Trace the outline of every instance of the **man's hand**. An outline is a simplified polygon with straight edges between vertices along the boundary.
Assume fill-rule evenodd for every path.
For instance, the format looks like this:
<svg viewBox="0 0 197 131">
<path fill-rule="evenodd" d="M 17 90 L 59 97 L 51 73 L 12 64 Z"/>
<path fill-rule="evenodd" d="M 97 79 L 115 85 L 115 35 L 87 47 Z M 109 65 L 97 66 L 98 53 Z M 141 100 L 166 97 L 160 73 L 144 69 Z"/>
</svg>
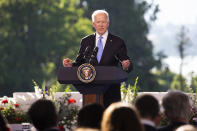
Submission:
<svg viewBox="0 0 197 131">
<path fill-rule="evenodd" d="M 68 58 L 67 58 L 63 60 L 63 66 L 66 67 L 72 67 L 72 60 Z"/>
<path fill-rule="evenodd" d="M 130 65 L 130 61 L 128 60 L 123 60 L 122 62 L 122 66 L 123 70 L 128 70 L 128 69 Z"/>
</svg>

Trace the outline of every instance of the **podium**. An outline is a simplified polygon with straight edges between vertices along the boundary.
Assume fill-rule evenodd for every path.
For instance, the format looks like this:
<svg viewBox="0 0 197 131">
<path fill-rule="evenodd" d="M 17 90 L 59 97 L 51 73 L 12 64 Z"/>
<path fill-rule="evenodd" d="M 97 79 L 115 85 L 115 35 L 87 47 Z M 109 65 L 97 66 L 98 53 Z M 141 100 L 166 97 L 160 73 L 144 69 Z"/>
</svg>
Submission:
<svg viewBox="0 0 197 131">
<path fill-rule="evenodd" d="M 128 73 L 117 67 L 113 66 L 95 66 L 96 73 L 96 77 L 95 78 L 92 82 L 87 84 L 82 82 L 78 79 L 77 74 L 78 67 L 61 67 L 58 71 L 58 80 L 60 84 L 73 84 L 78 91 L 82 94 L 83 98 L 83 106 L 91 103 L 95 103 L 95 102 L 103 105 L 103 95 L 108 88 L 110 84 L 118 84 L 128 79 Z"/>
</svg>

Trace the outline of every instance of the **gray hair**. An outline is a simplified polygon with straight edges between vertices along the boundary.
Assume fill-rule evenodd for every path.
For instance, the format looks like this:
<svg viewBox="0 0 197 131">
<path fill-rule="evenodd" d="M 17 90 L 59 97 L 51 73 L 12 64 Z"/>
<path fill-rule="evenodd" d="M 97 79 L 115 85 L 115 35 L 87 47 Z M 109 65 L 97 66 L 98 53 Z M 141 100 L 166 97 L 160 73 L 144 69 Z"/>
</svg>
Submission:
<svg viewBox="0 0 197 131">
<path fill-rule="evenodd" d="M 96 21 L 95 20 L 95 16 L 98 14 L 103 13 L 107 16 L 107 20 L 109 21 L 109 15 L 107 11 L 103 10 L 95 10 L 92 14 L 92 22 Z"/>
<path fill-rule="evenodd" d="M 190 105 L 189 96 L 184 93 L 180 91 L 171 91 L 169 92 L 164 96 L 162 100 L 162 104 L 167 115 L 168 115 L 168 119 L 171 121 L 176 121 L 178 119 L 187 119 L 188 121 L 190 114 Z"/>
</svg>

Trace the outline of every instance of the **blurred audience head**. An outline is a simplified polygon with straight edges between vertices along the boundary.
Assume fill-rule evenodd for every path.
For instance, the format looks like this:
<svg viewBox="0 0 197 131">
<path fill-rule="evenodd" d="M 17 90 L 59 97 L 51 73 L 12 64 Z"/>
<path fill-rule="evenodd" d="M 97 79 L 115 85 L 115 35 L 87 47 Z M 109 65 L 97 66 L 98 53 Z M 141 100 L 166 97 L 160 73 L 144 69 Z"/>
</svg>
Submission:
<svg viewBox="0 0 197 131">
<path fill-rule="evenodd" d="M 149 94 L 144 94 L 142 95 L 137 97 L 136 102 L 135 100 L 135 105 L 140 114 L 141 118 L 150 120 L 153 121 L 157 126 L 160 122 L 160 114 L 159 116 L 160 110 L 160 106 L 158 100 L 153 96 Z"/>
<path fill-rule="evenodd" d="M 74 130 L 75 131 L 101 131 L 98 129 L 93 128 L 89 128 L 83 127 L 83 128 L 81 127 Z"/>
<path fill-rule="evenodd" d="M 56 127 L 57 125 L 57 115 L 55 106 L 53 102 L 49 100 L 44 99 L 40 99 L 38 100 L 32 104 L 28 111 L 28 114 L 33 124 L 37 130 L 44 130 L 49 128 Z"/>
<path fill-rule="evenodd" d="M 10 131 L 10 129 L 8 125 L 6 120 L 1 113 L 1 110 L 0 112 L 0 131 Z"/>
<path fill-rule="evenodd" d="M 176 129 L 176 131 L 197 131 L 197 128 L 192 125 L 184 125 Z"/>
<path fill-rule="evenodd" d="M 81 109 L 79 110 L 77 122 L 78 123 L 78 127 L 84 127 L 95 128 L 100 129 L 102 117 L 104 111 L 104 107 L 101 105 L 97 103 L 93 103 L 91 104 L 86 105 Z"/>
<path fill-rule="evenodd" d="M 110 105 L 104 112 L 101 126 L 101 130 L 104 131 L 143 131 L 143 127 L 141 123 L 140 122 L 139 116 L 137 110 L 135 108 L 128 104 L 124 103 L 117 102 Z"/>
<path fill-rule="evenodd" d="M 190 117 L 191 109 L 190 101 L 189 100 L 189 96 L 184 93 L 180 91 L 170 91 L 163 97 L 162 102 L 162 103 L 164 110 L 166 116 L 170 122 L 188 122 Z"/>
</svg>

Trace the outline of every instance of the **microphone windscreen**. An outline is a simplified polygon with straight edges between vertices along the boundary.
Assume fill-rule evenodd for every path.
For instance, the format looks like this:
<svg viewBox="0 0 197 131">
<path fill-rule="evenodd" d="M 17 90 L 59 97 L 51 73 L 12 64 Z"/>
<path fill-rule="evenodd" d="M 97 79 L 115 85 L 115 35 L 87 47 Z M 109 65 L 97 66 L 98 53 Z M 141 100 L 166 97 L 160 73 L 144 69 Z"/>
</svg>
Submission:
<svg viewBox="0 0 197 131">
<path fill-rule="evenodd" d="M 98 47 L 95 47 L 94 50 L 97 54 L 98 51 Z"/>
<path fill-rule="evenodd" d="M 88 45 L 85 50 L 85 52 L 89 52 L 90 51 L 90 47 Z"/>
<path fill-rule="evenodd" d="M 95 58 L 96 56 L 98 51 L 98 47 L 95 47 L 92 54 Z"/>
</svg>

